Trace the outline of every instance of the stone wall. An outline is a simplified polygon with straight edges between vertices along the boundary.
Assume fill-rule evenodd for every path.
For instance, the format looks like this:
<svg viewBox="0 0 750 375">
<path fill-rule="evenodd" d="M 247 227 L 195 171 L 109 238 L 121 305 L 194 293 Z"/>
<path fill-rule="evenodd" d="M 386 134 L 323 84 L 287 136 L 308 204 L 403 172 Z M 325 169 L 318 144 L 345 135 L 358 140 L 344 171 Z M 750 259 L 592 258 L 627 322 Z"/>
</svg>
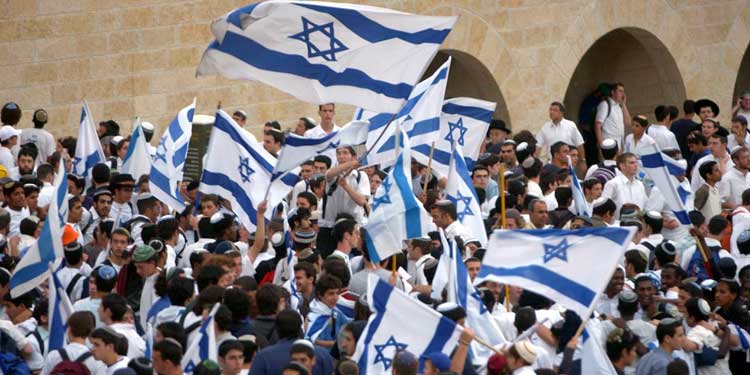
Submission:
<svg viewBox="0 0 750 375">
<path fill-rule="evenodd" d="M 499 102 L 498 113 L 515 129 L 537 130 L 546 119 L 549 101 L 564 100 L 574 115 L 577 103 L 599 81 L 625 81 L 632 112 L 651 113 L 653 107 L 664 102 L 680 105 L 684 98 L 712 97 L 722 108 L 721 119 L 726 122 L 734 93 L 750 83 L 750 76 L 746 52 L 750 38 L 750 0 L 561 0 L 372 0 L 365 3 L 416 13 L 460 16 L 443 48 L 466 67 L 460 77 L 452 74 L 450 96 L 473 95 L 491 96 Z M 50 111 L 50 128 L 56 136 L 75 134 L 82 100 L 87 99 L 96 120 L 114 118 L 127 133 L 136 114 L 162 128 L 179 109 L 198 96 L 198 113 L 212 113 L 220 101 L 226 110 L 246 109 L 256 134 L 264 121 L 276 118 L 287 128 L 300 116 L 316 116 L 316 106 L 300 102 L 279 91 L 260 84 L 229 81 L 218 77 L 194 77 L 195 68 L 210 37 L 209 21 L 253 0 L 7 0 L 0 2 L 0 101 L 15 100 L 24 110 L 23 127 L 29 127 L 32 110 L 42 107 Z M 353 112 L 351 107 L 339 106 L 336 122 L 346 123 Z"/>
</svg>

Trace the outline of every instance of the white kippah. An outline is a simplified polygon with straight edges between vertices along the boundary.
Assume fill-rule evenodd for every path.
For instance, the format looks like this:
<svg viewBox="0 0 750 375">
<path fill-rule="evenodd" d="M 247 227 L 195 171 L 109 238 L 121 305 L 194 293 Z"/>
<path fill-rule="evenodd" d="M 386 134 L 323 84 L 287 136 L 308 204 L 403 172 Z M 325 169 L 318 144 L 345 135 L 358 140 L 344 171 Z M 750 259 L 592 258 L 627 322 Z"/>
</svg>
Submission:
<svg viewBox="0 0 750 375">
<path fill-rule="evenodd" d="M 451 311 L 460 307 L 456 303 L 450 302 L 446 302 L 439 305 L 438 306 L 436 310 L 442 313 Z"/>
<path fill-rule="evenodd" d="M 220 221 L 224 219 L 224 214 L 220 212 L 216 212 L 218 213 L 213 214 L 210 219 L 210 223 L 213 224 L 219 223 Z"/>
<path fill-rule="evenodd" d="M 661 219 L 663 218 L 660 212 L 653 210 L 649 210 L 651 211 L 647 211 L 646 216 L 653 219 Z"/>
<path fill-rule="evenodd" d="M 517 152 L 525 150 L 528 148 L 528 143 L 526 142 L 521 142 L 516 146 L 516 150 Z"/>
<path fill-rule="evenodd" d="M 610 138 L 606 138 L 608 139 L 603 140 L 601 146 L 602 149 L 607 149 L 607 150 L 616 148 L 617 146 L 617 142 L 614 140 Z"/>
<path fill-rule="evenodd" d="M 148 131 L 153 132 L 154 130 L 154 126 L 153 124 L 149 122 L 144 121 L 140 123 L 144 131 Z"/>
</svg>

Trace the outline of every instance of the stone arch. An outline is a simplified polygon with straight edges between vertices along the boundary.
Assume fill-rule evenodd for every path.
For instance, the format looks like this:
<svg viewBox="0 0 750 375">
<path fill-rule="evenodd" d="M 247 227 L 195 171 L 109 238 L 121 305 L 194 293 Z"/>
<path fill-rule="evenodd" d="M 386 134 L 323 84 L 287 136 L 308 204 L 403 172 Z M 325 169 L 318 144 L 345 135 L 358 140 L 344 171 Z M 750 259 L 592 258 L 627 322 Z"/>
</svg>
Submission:
<svg viewBox="0 0 750 375">
<path fill-rule="evenodd" d="M 749 44 L 744 53 L 741 61 L 738 70 L 733 92 L 734 97 L 738 96 L 742 92 L 746 90 L 750 90 L 750 46 Z"/>
<path fill-rule="evenodd" d="M 469 97 L 498 103 L 493 117 L 502 119 L 506 122 L 507 126 L 512 128 L 507 105 L 498 85 L 489 69 L 477 58 L 466 52 L 453 49 L 445 49 L 438 52 L 424 73 L 423 79 L 435 72 L 450 56 L 452 59 L 445 97 L 446 99 L 458 97 Z"/>
</svg>

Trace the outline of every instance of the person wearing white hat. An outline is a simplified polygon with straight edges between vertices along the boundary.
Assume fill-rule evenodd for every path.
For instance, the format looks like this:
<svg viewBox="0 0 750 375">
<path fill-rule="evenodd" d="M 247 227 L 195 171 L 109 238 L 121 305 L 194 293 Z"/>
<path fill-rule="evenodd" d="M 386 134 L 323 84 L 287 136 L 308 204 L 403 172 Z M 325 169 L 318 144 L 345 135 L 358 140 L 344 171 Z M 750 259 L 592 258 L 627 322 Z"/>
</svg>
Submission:
<svg viewBox="0 0 750 375">
<path fill-rule="evenodd" d="M 9 125 L 5 125 L 0 128 L 0 165 L 3 165 L 6 169 L 6 171 L 10 171 L 15 165 L 15 159 L 11 150 L 18 142 L 19 136 L 22 132 Z"/>
<path fill-rule="evenodd" d="M 149 122 L 143 121 L 141 124 L 142 129 L 144 134 L 144 138 L 146 142 L 149 151 L 149 155 L 153 158 L 156 153 L 156 147 L 151 144 L 151 141 L 154 134 L 155 128 L 153 124 Z"/>
<path fill-rule="evenodd" d="M 537 347 L 528 340 L 523 340 L 514 344 L 508 351 L 506 357 L 509 369 L 511 370 L 513 375 L 533 375 L 535 372 L 532 366 L 535 363 L 537 355 Z"/>
</svg>

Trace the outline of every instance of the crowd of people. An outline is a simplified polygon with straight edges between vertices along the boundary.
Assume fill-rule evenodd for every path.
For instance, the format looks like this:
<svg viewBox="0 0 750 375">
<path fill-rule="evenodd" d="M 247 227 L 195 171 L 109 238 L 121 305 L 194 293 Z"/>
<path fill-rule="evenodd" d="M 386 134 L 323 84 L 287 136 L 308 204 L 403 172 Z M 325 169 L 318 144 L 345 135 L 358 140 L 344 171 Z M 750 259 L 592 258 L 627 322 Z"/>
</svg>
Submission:
<svg viewBox="0 0 750 375">
<path fill-rule="evenodd" d="M 444 198 L 445 179 L 432 176 L 427 166 L 412 161 L 413 190 L 434 221 L 428 237 L 406 240 L 400 256 L 374 263 L 367 252 L 364 227 L 376 193 L 386 175 L 378 166 L 360 166 L 356 147 L 332 149 L 302 163 L 299 181 L 280 208 L 257 203 L 257 229 L 251 233 L 241 226 L 223 197 L 199 192 L 200 181 L 185 179 L 180 188 L 188 208 L 174 212 L 149 192 L 148 177 L 118 173 L 130 143 L 113 120 L 99 123 L 98 134 L 109 163 L 96 164 L 88 177 L 68 173 L 68 212 L 63 236 L 64 256 L 56 273 L 75 310 L 68 318 L 64 348 L 46 352 L 50 320 L 47 284 L 14 298 L 9 291 L 9 279 L 20 259 L 40 235 L 53 194 L 55 174 L 60 162 L 70 171 L 77 140 L 67 137 L 56 140 L 44 129 L 48 114 L 41 108 L 32 115 L 33 128 L 25 127 L 18 104 L 8 102 L 2 109 L 0 139 L 0 283 L 0 369 L 10 374 L 177 375 L 187 371 L 197 374 L 306 375 L 359 374 L 359 365 L 352 360 L 368 320 L 367 279 L 372 273 L 466 328 L 452 357 L 439 352 L 417 356 L 407 349 L 393 353 L 385 372 L 396 374 L 585 374 L 583 339 L 576 333 L 583 319 L 554 301 L 517 286 L 486 282 L 475 287 L 507 343 L 480 362 L 467 348 L 475 343 L 475 333 L 466 324 L 466 310 L 433 292 L 432 282 L 443 250 L 438 229 L 457 242 L 471 280 L 481 271 L 483 254 L 504 249 L 486 247 L 461 221 L 455 204 Z M 556 101 L 549 106 L 549 120 L 536 135 L 526 129 L 513 133 L 501 119 L 493 120 L 470 175 L 488 234 L 497 229 L 574 229 L 609 226 L 635 227 L 636 234 L 595 307 L 588 334 L 597 340 L 616 374 L 748 374 L 750 278 L 750 91 L 742 94 L 733 108 L 729 131 L 718 122 L 719 106 L 709 99 L 657 106 L 652 114 L 630 114 L 623 84 L 601 86 L 592 100 L 583 103 L 579 124 L 565 118 L 566 106 Z M 674 177 L 692 225 L 681 223 L 643 170 L 638 150 L 654 145 L 684 168 L 684 174 Z M 305 116 L 285 132 L 276 120 L 264 124 L 262 143 L 267 152 L 278 156 L 286 136 L 322 137 L 337 129 L 334 104 L 319 105 L 319 121 Z M 181 361 L 204 319 L 217 303 L 213 321 L 219 361 L 205 360 L 186 370 Z M 575 211 L 569 164 L 578 176 L 590 216 Z M 245 127 L 247 114 L 237 109 L 232 118 Z M 154 134 L 154 125 L 142 124 L 148 142 Z M 266 211 L 274 210 L 273 220 L 263 220 Z M 513 340 L 531 328 L 529 338 Z"/>
</svg>

